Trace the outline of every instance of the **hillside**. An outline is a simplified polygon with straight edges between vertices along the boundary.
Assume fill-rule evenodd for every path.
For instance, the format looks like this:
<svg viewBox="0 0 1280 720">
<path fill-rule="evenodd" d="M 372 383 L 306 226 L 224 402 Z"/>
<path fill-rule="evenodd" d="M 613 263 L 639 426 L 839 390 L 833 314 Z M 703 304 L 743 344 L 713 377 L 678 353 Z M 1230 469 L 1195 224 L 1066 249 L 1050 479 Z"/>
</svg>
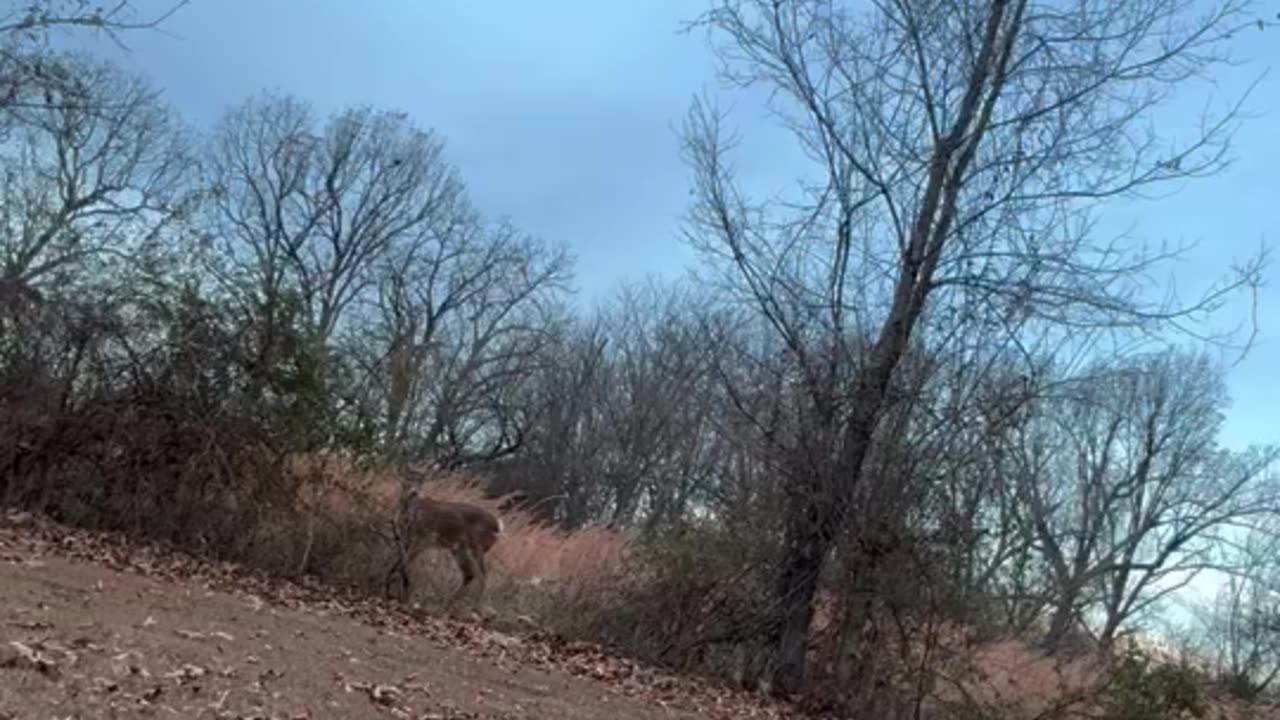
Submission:
<svg viewBox="0 0 1280 720">
<path fill-rule="evenodd" d="M 308 718 L 609 718 L 644 720 L 651 718 L 783 717 L 783 709 L 690 681 L 671 678 L 611 658 L 591 648 L 515 636 L 461 622 L 412 617 L 388 604 L 348 597 L 324 589 L 263 580 L 234 567 L 210 565 L 176 554 L 10 515 L 0 525 L 0 718 L 57 717 Z"/>
</svg>

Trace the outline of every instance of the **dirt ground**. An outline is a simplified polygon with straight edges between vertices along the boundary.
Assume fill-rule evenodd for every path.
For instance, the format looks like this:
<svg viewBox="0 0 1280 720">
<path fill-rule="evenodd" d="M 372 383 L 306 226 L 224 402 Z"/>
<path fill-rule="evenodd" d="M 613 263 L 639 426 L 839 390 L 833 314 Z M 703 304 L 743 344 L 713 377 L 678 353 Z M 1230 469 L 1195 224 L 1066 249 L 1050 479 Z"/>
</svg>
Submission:
<svg viewBox="0 0 1280 720">
<path fill-rule="evenodd" d="M 325 601 L 301 591 L 278 591 L 264 581 L 244 587 L 224 570 L 207 570 L 126 549 L 68 531 L 34 530 L 0 522 L 0 718 L 460 718 L 671 719 L 717 717 L 777 717 L 774 711 L 709 693 L 694 702 L 677 687 L 586 651 L 574 654 L 497 632 L 448 621 L 398 622 L 396 616 L 353 612 L 353 605 Z"/>
</svg>

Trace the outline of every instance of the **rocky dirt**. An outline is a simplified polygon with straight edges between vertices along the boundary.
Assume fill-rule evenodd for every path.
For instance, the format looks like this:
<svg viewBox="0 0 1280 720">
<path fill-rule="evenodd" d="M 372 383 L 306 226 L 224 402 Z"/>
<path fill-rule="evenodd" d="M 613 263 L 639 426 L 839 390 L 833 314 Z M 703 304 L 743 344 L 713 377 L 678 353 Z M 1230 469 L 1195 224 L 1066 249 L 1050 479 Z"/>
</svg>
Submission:
<svg viewBox="0 0 1280 720">
<path fill-rule="evenodd" d="M 73 531 L 24 516 L 0 516 L 0 718 L 200 718 L 541 718 L 588 719 L 781 718 L 793 715 L 787 708 L 689 679 L 671 677 L 607 655 L 598 648 L 541 637 L 508 635 L 470 623 L 412 616 L 390 603 L 347 595 L 326 588 L 267 580 L 233 566 L 205 564 L 186 556 L 110 536 Z"/>
</svg>

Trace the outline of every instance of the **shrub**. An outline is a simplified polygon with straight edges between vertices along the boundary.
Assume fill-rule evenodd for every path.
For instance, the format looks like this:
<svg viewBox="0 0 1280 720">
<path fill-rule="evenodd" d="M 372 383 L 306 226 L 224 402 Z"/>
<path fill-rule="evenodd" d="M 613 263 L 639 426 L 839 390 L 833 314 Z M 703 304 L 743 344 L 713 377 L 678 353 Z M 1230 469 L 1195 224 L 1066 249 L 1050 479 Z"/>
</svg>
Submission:
<svg viewBox="0 0 1280 720">
<path fill-rule="evenodd" d="M 1202 718 L 1208 710 L 1204 693 L 1204 680 L 1195 669 L 1185 664 L 1156 663 L 1138 649 L 1131 647 L 1126 649 L 1115 658 L 1109 671 L 1109 677 L 1103 687 L 1099 701 L 1104 720 L 1174 720 L 1180 718 Z"/>
<path fill-rule="evenodd" d="M 751 551 L 764 546 L 760 543 L 746 543 L 726 530 L 688 523 L 643 546 L 638 546 L 613 575 L 615 584 L 594 595 L 580 598 L 574 612 L 554 629 L 572 637 L 601 642 L 625 654 L 647 662 L 680 670 L 690 670 L 752 683 L 768 663 L 769 634 L 766 622 L 768 607 L 768 558 L 753 555 Z"/>
<path fill-rule="evenodd" d="M 0 478 L 0 504 L 41 512 L 69 525 L 126 532 L 136 536 L 161 541 L 221 559 L 238 559 L 248 551 L 265 515 L 287 503 L 297 489 L 272 453 L 264 451 L 269 436 L 249 418 L 210 411 L 160 387 L 141 385 L 129 390 L 101 390 L 73 405 L 53 403 L 49 392 L 24 392 L 23 382 L 11 379 L 0 386 L 0 462 L 7 470 Z"/>
</svg>

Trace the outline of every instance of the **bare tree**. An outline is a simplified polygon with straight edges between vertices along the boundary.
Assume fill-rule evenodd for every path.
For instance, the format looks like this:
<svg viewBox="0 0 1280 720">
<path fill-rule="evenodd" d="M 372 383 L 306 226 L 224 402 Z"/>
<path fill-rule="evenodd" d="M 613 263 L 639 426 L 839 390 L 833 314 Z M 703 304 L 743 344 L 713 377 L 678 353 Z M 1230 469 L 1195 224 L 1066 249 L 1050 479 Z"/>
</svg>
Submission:
<svg viewBox="0 0 1280 720">
<path fill-rule="evenodd" d="M 377 355 L 364 361 L 383 415 L 386 441 L 449 466 L 494 460 L 519 449 L 536 408 L 530 405 L 530 379 L 551 357 L 548 351 L 562 313 L 557 297 L 569 278 L 569 258 L 563 251 L 523 235 L 508 223 L 488 224 L 470 211 L 445 227 L 422 233 L 402 245 L 385 265 L 371 322 Z"/>
<path fill-rule="evenodd" d="M 799 195 L 772 204 L 752 202 L 737 183 L 720 114 L 705 103 L 694 104 L 686 136 L 697 196 L 689 224 L 691 241 L 726 268 L 730 280 L 770 323 L 798 363 L 800 380 L 831 444 L 828 462 L 811 472 L 787 476 L 785 559 L 777 577 L 778 689 L 787 693 L 800 687 L 819 571 L 847 514 L 894 373 L 928 304 L 944 307 L 948 296 L 970 291 L 1012 317 L 1034 316 L 1065 323 L 1151 329 L 1203 318 L 1229 292 L 1256 280 L 1256 263 L 1189 304 L 1171 305 L 1144 297 L 1139 279 L 1173 253 L 1136 254 L 1119 243 L 1100 242 L 1089 230 L 1091 200 L 1133 194 L 1146 186 L 1210 174 L 1223 166 L 1235 109 L 1202 124 L 1202 134 L 1183 144 L 1170 144 L 1147 128 L 1153 112 L 1183 83 L 1207 73 L 1224 57 L 1224 42 L 1249 19 L 1242 4 L 1228 0 L 1195 17 L 1188 3 L 1150 0 L 1118 5 L 1090 0 L 1067 7 L 1029 0 L 951 0 L 933 3 L 891 2 L 855 7 L 831 0 L 724 0 L 700 18 L 719 42 L 725 77 L 734 84 L 768 86 L 773 109 L 818 170 Z M 847 344 L 854 336 L 874 339 L 861 358 Z"/>
<path fill-rule="evenodd" d="M 65 91 L 72 78 L 58 62 L 49 62 L 48 41 L 53 33 L 86 30 L 103 34 L 119 46 L 124 46 L 123 39 L 126 33 L 158 28 L 191 0 L 174 0 L 158 13 L 140 16 L 131 0 L 114 0 L 106 4 L 92 3 L 87 0 L 25 0 L 0 4 L 0 108 L 40 104 L 39 96 L 47 90 L 51 93 Z M 94 99 L 103 102 L 111 101 L 100 97 Z M 88 99 L 82 97 L 75 100 L 82 102 Z M 63 98 L 62 102 L 70 102 L 71 98 Z"/>
<path fill-rule="evenodd" d="M 1280 601 L 1277 597 L 1276 537 L 1272 526 L 1249 532 L 1235 550 L 1234 569 L 1209 603 L 1197 609 L 1198 628 L 1189 643 L 1193 652 L 1206 662 L 1216 680 L 1235 697 L 1251 701 L 1272 690 L 1280 672 Z"/>
<path fill-rule="evenodd" d="M 695 479 L 698 453 L 709 439 L 707 421 L 711 408 L 705 391 L 710 374 L 710 360 L 714 351 L 700 325 L 696 290 L 690 285 L 650 285 L 624 287 L 614 306 L 605 312 L 611 335 L 611 378 L 601 409 L 608 441 L 600 472 L 609 497 L 609 521 L 627 526 L 643 515 L 645 526 L 655 526 L 663 522 L 662 516 L 688 504 Z"/>
<path fill-rule="evenodd" d="M 256 302 L 266 312 L 287 293 L 296 293 L 307 329 L 320 342 L 329 342 L 352 300 L 375 284 L 376 273 L 397 245 L 454 220 L 450 214 L 463 191 L 455 170 L 442 158 L 443 146 L 432 134 L 415 129 L 404 115 L 357 108 L 340 112 L 317 134 L 309 106 L 293 98 L 264 96 L 251 100 L 228 114 L 219 129 L 211 167 L 218 224 L 229 246 L 226 254 L 242 275 L 252 278 Z"/>
<path fill-rule="evenodd" d="M 650 532 L 682 518 L 693 501 L 706 496 L 713 464 L 720 459 L 710 448 L 716 441 L 709 358 L 716 350 L 700 324 L 696 289 L 683 284 L 661 285 L 653 282 L 627 287 L 594 314 L 567 327 L 557 339 L 555 358 L 535 380 L 539 415 L 524 461 L 533 466 L 522 471 L 538 496 L 559 498 L 545 509 L 570 528 L 595 519 L 621 526 L 639 526 Z"/>
<path fill-rule="evenodd" d="M 373 303 L 388 268 L 407 252 L 403 249 L 439 234 L 449 234 L 468 219 L 462 184 L 454 168 L 443 158 L 443 144 L 432 133 L 418 129 L 402 114 L 361 108 L 343 109 L 320 128 L 308 104 L 287 96 L 260 95 L 229 111 L 216 131 L 209 163 L 209 226 L 215 231 L 210 266 L 219 282 L 218 291 L 231 300 L 245 329 L 243 359 L 250 403 L 270 396 L 284 399 L 286 412 L 317 421 L 338 411 L 328 395 L 342 393 L 340 375 L 355 373 L 334 353 L 339 336 L 363 325 L 348 325 L 359 313 L 362 323 L 368 319 L 358 305 Z"/>
<path fill-rule="evenodd" d="M 533 404 L 539 411 L 528 433 L 523 451 L 515 462 L 490 466 L 497 476 L 496 486 L 504 491 L 519 490 L 529 495 L 528 509 L 544 519 L 570 529 L 579 527 L 604 515 L 598 484 L 600 456 L 605 449 L 607 430 L 602 413 L 611 370 L 607 352 L 611 337 L 605 316 L 599 313 L 559 327 L 547 352 L 548 360 L 533 380 Z"/>
<path fill-rule="evenodd" d="M 0 108 L 0 121 L 9 131 L 0 149 L 5 175 L 0 199 L 0 299 L 10 307 L 48 295 L 89 301 L 86 290 L 120 285 L 133 268 L 168 253 L 169 233 L 191 210 L 191 173 L 196 166 L 177 118 L 145 82 L 108 65 L 77 56 L 60 55 L 47 59 L 73 79 L 57 90 L 49 90 L 46 104 Z"/>
<path fill-rule="evenodd" d="M 1223 532 L 1258 521 L 1275 506 L 1266 474 L 1277 457 L 1276 449 L 1264 448 L 1252 453 L 1234 453 L 1218 447 L 1218 433 L 1227 399 L 1222 374 L 1205 356 L 1187 353 L 1166 353 L 1096 365 L 1065 386 L 1060 397 L 1046 401 L 1018 447 L 1018 492 L 1035 548 L 1050 573 L 1052 608 L 1045 644 L 1056 649 L 1091 605 L 1103 612 L 1098 635 L 1103 644 L 1111 644 L 1126 622 L 1183 585 L 1202 569 L 1223 567 L 1227 559 L 1218 557 Z"/>
<path fill-rule="evenodd" d="M 39 37 L 52 30 L 80 27 L 101 31 L 116 38 L 120 32 L 156 28 L 192 0 L 175 0 L 160 12 L 147 16 L 138 16 L 130 0 L 118 0 L 105 4 L 92 3 L 87 0 L 27 0 L 21 3 L 13 2 L 7 3 L 8 8 L 0 11 L 0 34 L 29 34 Z"/>
</svg>

